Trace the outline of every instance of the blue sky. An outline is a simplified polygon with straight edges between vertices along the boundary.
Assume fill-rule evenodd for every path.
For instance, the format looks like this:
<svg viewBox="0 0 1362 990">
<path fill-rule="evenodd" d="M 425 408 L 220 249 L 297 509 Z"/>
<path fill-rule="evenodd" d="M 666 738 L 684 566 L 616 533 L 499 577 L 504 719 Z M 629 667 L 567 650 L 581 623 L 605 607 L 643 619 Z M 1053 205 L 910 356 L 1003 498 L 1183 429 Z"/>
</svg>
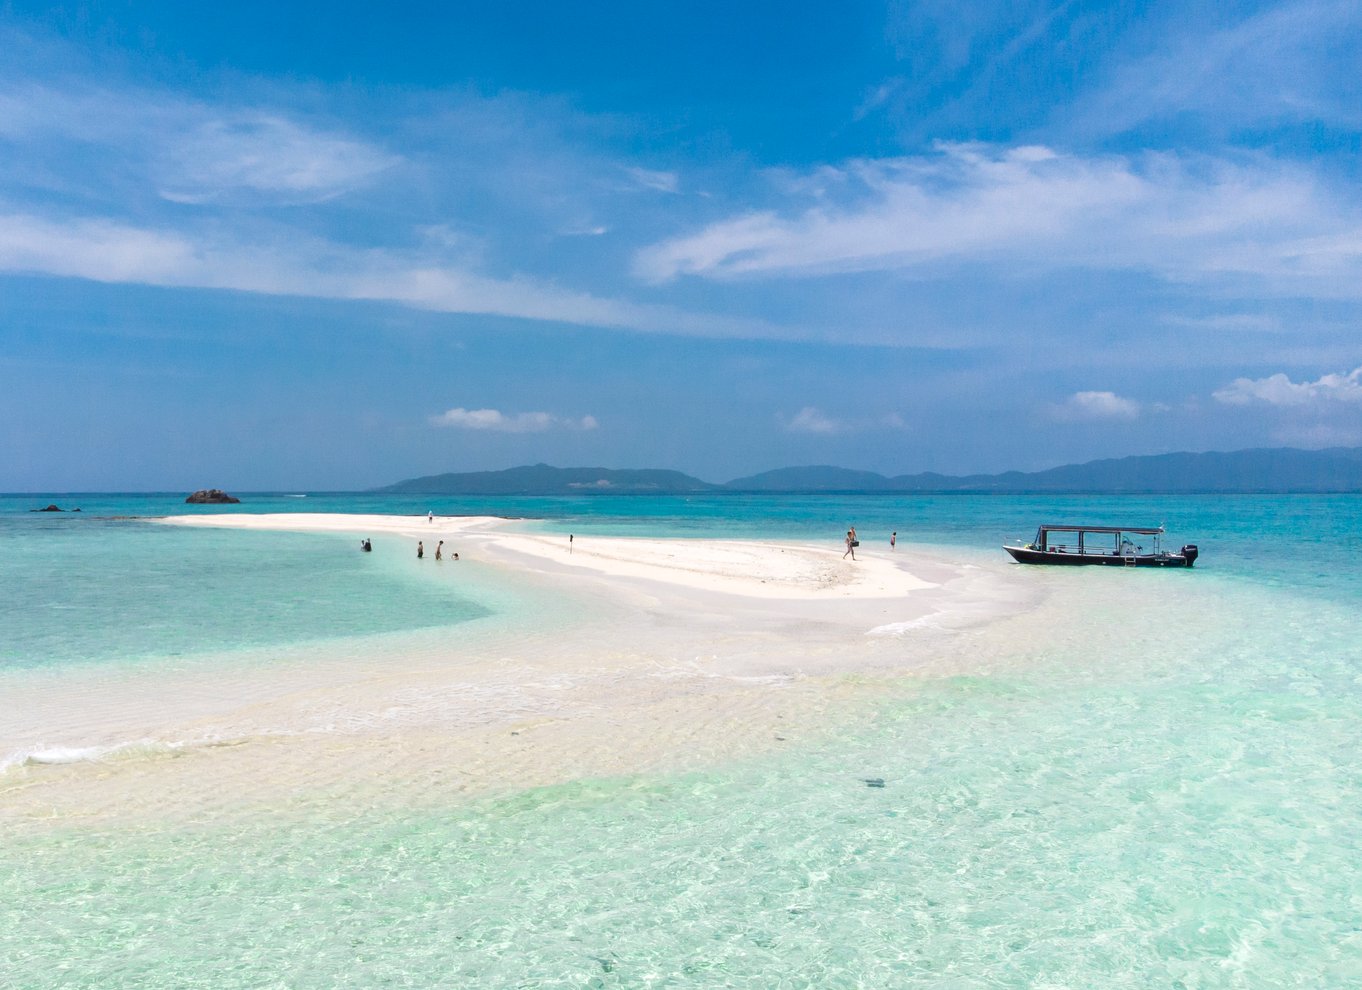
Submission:
<svg viewBox="0 0 1362 990">
<path fill-rule="evenodd" d="M 527 463 L 675 468 L 714 482 L 785 465 L 828 464 L 891 473 L 1027 470 L 1108 456 L 1255 446 L 1362 446 L 1362 7 L 1354 2 L 1238 3 L 508 3 L 271 5 L 104 2 L 0 5 L 0 491 L 361 488 L 428 473 L 496 469 Z"/>
</svg>

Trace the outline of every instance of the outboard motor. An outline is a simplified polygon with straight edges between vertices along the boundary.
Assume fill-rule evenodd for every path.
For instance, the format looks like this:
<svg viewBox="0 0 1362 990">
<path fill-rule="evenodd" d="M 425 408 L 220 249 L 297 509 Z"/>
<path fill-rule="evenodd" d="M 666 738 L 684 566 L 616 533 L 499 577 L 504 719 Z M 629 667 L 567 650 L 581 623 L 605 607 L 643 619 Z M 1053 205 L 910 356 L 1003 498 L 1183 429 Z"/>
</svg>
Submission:
<svg viewBox="0 0 1362 990">
<path fill-rule="evenodd" d="M 1188 544 L 1181 547 L 1181 555 L 1185 558 L 1187 568 L 1193 566 L 1199 554 L 1197 545 L 1193 544 Z"/>
</svg>

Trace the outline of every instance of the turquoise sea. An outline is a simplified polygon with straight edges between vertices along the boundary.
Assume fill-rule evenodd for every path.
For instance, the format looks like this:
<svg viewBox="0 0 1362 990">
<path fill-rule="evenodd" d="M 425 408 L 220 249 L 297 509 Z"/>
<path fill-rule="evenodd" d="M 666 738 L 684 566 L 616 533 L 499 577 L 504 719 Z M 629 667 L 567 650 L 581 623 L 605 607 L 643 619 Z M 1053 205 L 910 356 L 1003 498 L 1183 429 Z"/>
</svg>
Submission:
<svg viewBox="0 0 1362 990">
<path fill-rule="evenodd" d="M 899 532 L 899 547 L 1001 568 L 1035 592 L 1037 607 L 935 643 L 955 656 L 948 672 L 887 681 L 849 718 L 785 747 L 674 775 L 594 778 L 469 798 L 439 807 L 383 802 L 231 820 L 110 825 L 96 819 L 23 820 L 0 814 L 0 988 L 528 987 L 1318 988 L 1362 985 L 1362 758 L 1362 587 L 1355 562 L 1362 540 L 1362 496 L 764 496 L 427 499 L 294 493 L 248 497 L 240 507 L 196 509 L 169 495 L 0 495 L 0 739 L 18 696 L 167 670 L 226 668 L 248 682 L 313 651 L 358 652 L 423 629 L 454 640 L 462 629 L 540 621 L 505 608 L 503 592 L 424 580 L 403 546 L 357 554 L 348 537 L 167 527 L 142 521 L 148 516 L 201 511 L 500 514 L 558 533 L 838 540 L 850 523 L 868 546 Z M 1197 542 L 1202 556 L 1192 572 L 1025 568 L 1007 564 L 999 544 L 1064 520 L 1166 525 L 1169 545 Z M 0 752 L 0 810 L 41 773 L 24 752 Z M 52 501 L 81 513 L 32 513 Z M 86 739 L 43 740 L 79 752 Z"/>
</svg>

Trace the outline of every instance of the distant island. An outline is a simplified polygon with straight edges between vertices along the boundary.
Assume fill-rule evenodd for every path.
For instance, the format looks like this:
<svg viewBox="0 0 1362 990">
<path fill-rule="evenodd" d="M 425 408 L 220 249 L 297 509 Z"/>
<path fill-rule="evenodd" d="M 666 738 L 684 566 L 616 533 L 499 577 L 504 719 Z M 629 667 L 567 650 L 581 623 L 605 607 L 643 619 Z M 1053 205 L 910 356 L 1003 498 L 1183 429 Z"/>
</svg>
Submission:
<svg viewBox="0 0 1362 990">
<path fill-rule="evenodd" d="M 374 493 L 452 495 L 685 494 L 735 492 L 784 493 L 1132 493 L 1362 493 L 1362 448 L 1301 449 L 1275 448 L 1228 452 L 1176 453 L 1107 459 L 1031 472 L 1011 471 L 995 475 L 949 476 L 930 472 L 892 477 L 830 466 L 786 467 L 716 485 L 675 471 L 654 469 L 560 468 L 542 464 L 495 471 L 430 475 L 375 489 Z"/>
<path fill-rule="evenodd" d="M 202 489 L 194 492 L 185 499 L 186 504 L 238 504 L 240 499 L 230 495 L 220 489 Z"/>
</svg>

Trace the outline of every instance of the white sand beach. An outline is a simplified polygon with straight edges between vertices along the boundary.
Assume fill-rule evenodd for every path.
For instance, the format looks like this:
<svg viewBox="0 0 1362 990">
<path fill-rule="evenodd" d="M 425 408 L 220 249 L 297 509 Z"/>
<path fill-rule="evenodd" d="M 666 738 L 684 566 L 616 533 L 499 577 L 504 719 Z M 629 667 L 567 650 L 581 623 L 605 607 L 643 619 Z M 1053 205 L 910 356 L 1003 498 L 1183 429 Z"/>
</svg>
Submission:
<svg viewBox="0 0 1362 990">
<path fill-rule="evenodd" d="M 963 663 L 951 637 L 1027 607 L 1034 592 L 1007 572 L 907 550 L 861 547 L 853 562 L 834 538 L 826 545 L 756 541 L 546 535 L 523 523 L 486 517 L 406 517 L 310 514 L 220 514 L 165 518 L 170 525 L 343 534 L 414 558 L 417 540 L 425 544 L 422 576 L 465 590 L 494 582 L 504 596 L 492 617 L 454 628 L 289 649 L 249 672 L 208 663 L 84 683 L 79 675 L 62 674 L 60 690 L 44 691 L 41 678 L 28 681 L 29 697 L 14 700 L 19 723 L 1 729 L 0 753 L 47 747 L 4 776 L 0 815 L 15 817 L 213 817 L 273 808 L 411 803 L 591 777 L 682 770 L 799 742 L 904 676 L 953 672 Z M 432 560 L 439 540 L 445 540 L 446 561 Z"/>
</svg>

